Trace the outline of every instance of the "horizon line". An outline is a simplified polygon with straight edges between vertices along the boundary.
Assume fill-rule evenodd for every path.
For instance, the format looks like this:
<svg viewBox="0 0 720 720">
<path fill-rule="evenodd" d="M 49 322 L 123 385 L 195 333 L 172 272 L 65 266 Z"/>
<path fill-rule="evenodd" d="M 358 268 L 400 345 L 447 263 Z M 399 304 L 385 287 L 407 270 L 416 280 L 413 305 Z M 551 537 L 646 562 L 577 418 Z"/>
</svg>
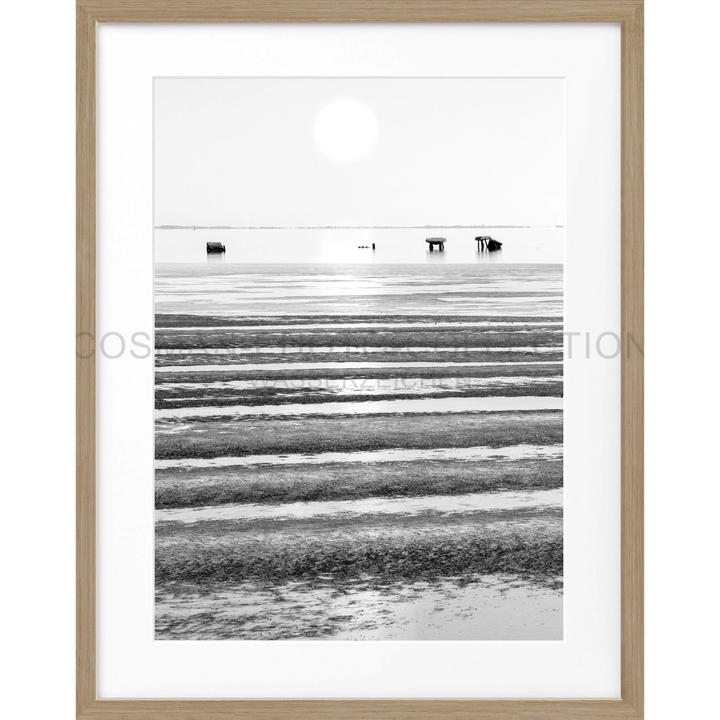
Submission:
<svg viewBox="0 0 720 720">
<path fill-rule="evenodd" d="M 300 230 L 321 229 L 435 229 L 511 229 L 564 229 L 564 225 L 495 225 L 480 224 L 476 225 L 434 225 L 412 226 L 289 226 L 237 226 L 219 225 L 215 226 L 199 225 L 157 225 L 152 229 L 192 229 L 196 230 L 215 229 L 240 229 L 245 230 L 256 229 L 260 230 L 269 229 L 277 230 L 282 229 L 296 229 Z"/>
</svg>

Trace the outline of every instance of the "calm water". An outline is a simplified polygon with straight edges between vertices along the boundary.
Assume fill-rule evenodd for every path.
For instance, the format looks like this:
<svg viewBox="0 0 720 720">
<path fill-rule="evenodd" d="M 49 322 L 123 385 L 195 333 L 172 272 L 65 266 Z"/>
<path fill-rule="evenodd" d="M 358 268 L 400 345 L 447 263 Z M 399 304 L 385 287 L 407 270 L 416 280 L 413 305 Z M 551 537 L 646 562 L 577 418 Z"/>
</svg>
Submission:
<svg viewBox="0 0 720 720">
<path fill-rule="evenodd" d="M 215 263 L 205 260 L 201 262 L 155 264 L 155 309 L 157 313 L 181 313 L 237 316 L 241 317 L 305 315 L 392 316 L 398 315 L 441 316 L 485 316 L 562 318 L 563 308 L 563 266 L 558 264 L 303 264 Z"/>
<path fill-rule="evenodd" d="M 200 468 L 243 467 L 259 465 L 318 465 L 336 463 L 377 463 L 419 461 L 460 460 L 470 462 L 489 460 L 498 463 L 529 459 L 544 459 L 550 461 L 562 460 L 563 452 L 563 445 L 538 445 L 523 444 L 497 448 L 484 446 L 474 447 L 418 449 L 398 449 L 348 452 L 326 452 L 315 454 L 247 455 L 240 457 L 190 458 L 163 460 L 156 460 L 155 465 L 158 470 L 178 468 Z"/>
<path fill-rule="evenodd" d="M 564 258 L 564 228 L 495 228 L 471 229 L 434 228 L 430 229 L 325 229 L 303 230 L 294 229 L 264 230 L 154 230 L 155 263 L 348 263 L 354 264 L 375 263 L 562 263 Z M 502 250 L 492 253 L 477 253 L 474 237 L 488 235 L 503 243 Z M 446 237 L 445 252 L 429 252 L 425 237 Z M 226 254 L 207 255 L 205 242 L 220 242 L 226 246 Z"/>
</svg>

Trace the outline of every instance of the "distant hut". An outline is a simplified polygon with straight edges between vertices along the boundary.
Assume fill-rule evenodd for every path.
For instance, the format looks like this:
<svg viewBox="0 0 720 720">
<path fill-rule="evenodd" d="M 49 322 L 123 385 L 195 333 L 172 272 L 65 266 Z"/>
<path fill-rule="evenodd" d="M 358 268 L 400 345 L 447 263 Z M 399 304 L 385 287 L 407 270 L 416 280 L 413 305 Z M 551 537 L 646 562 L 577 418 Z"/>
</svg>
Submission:
<svg viewBox="0 0 720 720">
<path fill-rule="evenodd" d="M 207 242 L 206 247 L 208 254 L 215 253 L 225 253 L 226 249 L 224 245 L 218 242 Z"/>
<path fill-rule="evenodd" d="M 443 253 L 444 249 L 444 245 L 447 238 L 435 237 L 433 238 L 426 238 L 426 241 L 429 245 L 429 251 L 433 253 L 435 246 L 438 246 L 438 250 Z"/>
<path fill-rule="evenodd" d="M 491 252 L 496 251 L 501 249 L 502 243 L 494 239 L 490 236 L 479 236 L 474 239 L 477 243 L 477 248 L 478 252 L 486 249 Z"/>
</svg>

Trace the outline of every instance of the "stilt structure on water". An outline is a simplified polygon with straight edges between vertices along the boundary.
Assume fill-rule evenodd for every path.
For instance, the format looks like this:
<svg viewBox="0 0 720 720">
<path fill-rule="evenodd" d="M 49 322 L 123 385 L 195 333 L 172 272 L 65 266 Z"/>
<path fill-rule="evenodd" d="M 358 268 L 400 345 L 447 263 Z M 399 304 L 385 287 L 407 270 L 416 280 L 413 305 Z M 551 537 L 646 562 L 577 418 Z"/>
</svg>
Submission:
<svg viewBox="0 0 720 720">
<path fill-rule="evenodd" d="M 434 237 L 436 238 L 426 238 L 426 243 L 428 243 L 430 247 L 429 246 L 429 251 L 433 253 L 435 246 L 438 246 L 438 250 L 443 253 L 444 249 L 446 238 Z"/>
<path fill-rule="evenodd" d="M 484 250 L 487 250 L 491 252 L 496 251 L 501 249 L 502 243 L 496 240 L 489 236 L 479 236 L 474 239 L 477 243 L 477 251 L 480 252 Z"/>
</svg>

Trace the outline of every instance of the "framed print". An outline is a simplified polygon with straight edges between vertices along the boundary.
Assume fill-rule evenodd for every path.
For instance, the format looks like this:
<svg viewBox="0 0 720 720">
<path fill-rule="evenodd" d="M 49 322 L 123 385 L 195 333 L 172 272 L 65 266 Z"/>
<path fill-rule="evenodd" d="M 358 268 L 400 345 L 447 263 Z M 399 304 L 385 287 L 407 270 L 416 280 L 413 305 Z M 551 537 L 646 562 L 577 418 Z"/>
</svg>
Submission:
<svg viewBox="0 0 720 720">
<path fill-rule="evenodd" d="M 424 2 L 136 3 L 119 1 L 78 3 L 78 717 L 442 717 L 643 717 L 642 595 L 642 2 Z"/>
<path fill-rule="evenodd" d="M 559 79 L 241 78 L 156 78 L 154 89 L 155 137 L 155 504 L 156 640 L 450 640 L 563 641 L 562 505 L 563 81 Z M 480 197 L 509 225 L 490 228 L 465 224 L 472 197 Z M 229 228 L 169 224 L 197 220 L 203 194 L 228 217 Z M 459 222 L 451 227 L 417 225 L 420 210 L 430 218 L 446 213 Z M 222 156 L 192 148 L 209 137 L 222 137 Z M 465 157 L 482 157 L 499 168 L 494 173 L 476 173 Z M 300 168 L 321 178 L 322 197 L 314 184 L 297 185 Z M 423 143 L 442 124 L 447 137 L 432 149 Z M 255 169 L 244 175 L 224 162 L 230 155 Z M 527 215 L 509 217 L 518 203 Z"/>
</svg>

